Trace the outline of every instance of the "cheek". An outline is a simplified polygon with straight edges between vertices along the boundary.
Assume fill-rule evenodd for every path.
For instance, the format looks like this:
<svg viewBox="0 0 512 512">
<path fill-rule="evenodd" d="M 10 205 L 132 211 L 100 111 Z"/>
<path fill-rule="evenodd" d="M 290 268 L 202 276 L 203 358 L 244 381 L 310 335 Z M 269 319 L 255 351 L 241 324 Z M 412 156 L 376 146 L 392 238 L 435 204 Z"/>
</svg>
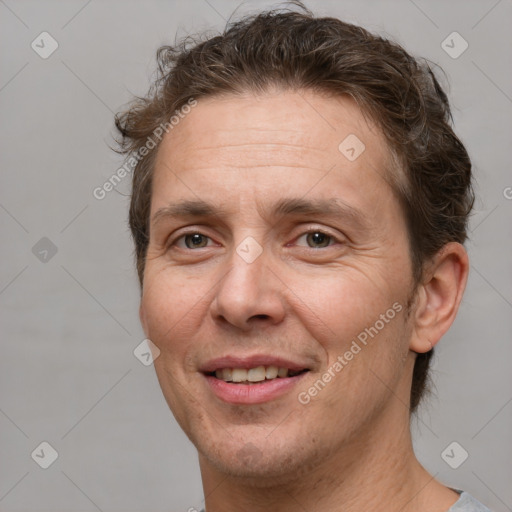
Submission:
<svg viewBox="0 0 512 512">
<path fill-rule="evenodd" d="M 210 287 L 201 288 L 200 283 L 195 283 L 168 269 L 155 272 L 152 268 L 145 275 L 142 303 L 147 337 L 160 349 L 160 355 L 154 362 L 155 371 L 164 396 L 174 416 L 182 428 L 187 432 L 190 428 L 187 411 L 195 408 L 193 402 L 193 396 L 188 389 L 188 374 L 194 371 L 187 355 L 193 346 L 192 340 L 196 337 L 201 326 L 199 317 L 200 301 Z"/>
<path fill-rule="evenodd" d="M 303 300 L 296 303 L 296 314 L 300 316 L 301 322 L 321 347 L 324 354 L 324 363 L 320 373 L 316 377 L 316 389 L 300 390 L 317 397 L 322 406 L 333 407 L 340 413 L 340 421 L 345 421 L 342 417 L 348 410 L 353 414 L 363 414 L 364 409 L 371 410 L 372 404 L 381 402 L 383 396 L 389 393 L 387 386 L 395 388 L 403 373 L 405 357 L 408 351 L 407 332 L 404 317 L 408 290 L 401 281 L 391 281 L 379 280 L 375 274 L 365 274 L 359 270 L 338 269 L 329 276 L 321 276 L 296 282 L 296 295 Z"/>
<path fill-rule="evenodd" d="M 145 276 L 142 304 L 148 337 L 163 351 L 178 352 L 185 349 L 184 344 L 176 341 L 183 340 L 190 340 L 200 328 L 201 307 L 209 288 L 205 280 L 187 279 L 188 278 L 175 272 L 163 271 L 150 273 Z"/>
<path fill-rule="evenodd" d="M 384 315 L 391 309 L 385 320 L 389 317 L 395 317 L 398 309 L 403 308 L 404 283 L 381 278 L 372 267 L 372 272 L 365 272 L 360 265 L 358 268 L 335 268 L 323 273 L 317 272 L 313 275 L 290 275 L 287 280 L 287 285 L 294 293 L 290 294 L 289 299 L 294 305 L 295 312 L 309 328 L 318 334 L 318 341 L 323 340 L 323 345 L 333 349 L 344 350 L 345 344 L 378 322 L 381 327 L 380 315 Z M 400 304 L 393 310 L 394 302 Z"/>
</svg>

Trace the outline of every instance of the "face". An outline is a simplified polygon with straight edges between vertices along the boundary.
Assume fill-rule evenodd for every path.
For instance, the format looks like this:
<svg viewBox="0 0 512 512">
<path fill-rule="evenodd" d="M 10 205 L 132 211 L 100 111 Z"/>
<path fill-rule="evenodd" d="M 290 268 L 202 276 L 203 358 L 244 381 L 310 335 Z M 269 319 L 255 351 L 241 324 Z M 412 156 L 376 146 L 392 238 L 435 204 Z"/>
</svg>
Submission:
<svg viewBox="0 0 512 512">
<path fill-rule="evenodd" d="M 228 475 L 273 477 L 303 471 L 354 443 L 358 435 L 374 433 L 398 396 L 408 403 L 412 368 L 409 348 L 410 330 L 405 312 L 413 284 L 405 221 L 396 196 L 384 178 L 388 157 L 385 141 L 378 129 L 368 124 L 355 103 L 348 98 L 334 98 L 304 91 L 200 99 L 197 106 L 166 135 L 158 151 L 153 184 L 149 241 L 140 316 L 147 336 L 161 351 L 154 364 L 164 396 L 181 427 L 199 450 L 201 460 Z"/>
</svg>

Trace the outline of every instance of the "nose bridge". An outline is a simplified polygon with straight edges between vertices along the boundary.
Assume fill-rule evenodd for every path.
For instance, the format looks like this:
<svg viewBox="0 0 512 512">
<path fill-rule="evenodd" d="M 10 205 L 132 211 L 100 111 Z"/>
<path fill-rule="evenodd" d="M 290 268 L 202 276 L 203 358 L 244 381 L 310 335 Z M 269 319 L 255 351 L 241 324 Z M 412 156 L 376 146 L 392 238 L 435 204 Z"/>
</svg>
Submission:
<svg viewBox="0 0 512 512">
<path fill-rule="evenodd" d="M 254 323 L 254 319 L 265 320 L 270 323 L 276 323 L 282 320 L 284 311 L 281 294 L 268 266 L 272 257 L 270 249 L 264 248 L 254 236 L 246 236 L 238 244 L 234 246 L 229 258 L 229 269 L 219 283 L 212 308 L 212 314 L 217 320 L 221 318 L 243 330 L 247 330 Z"/>
</svg>

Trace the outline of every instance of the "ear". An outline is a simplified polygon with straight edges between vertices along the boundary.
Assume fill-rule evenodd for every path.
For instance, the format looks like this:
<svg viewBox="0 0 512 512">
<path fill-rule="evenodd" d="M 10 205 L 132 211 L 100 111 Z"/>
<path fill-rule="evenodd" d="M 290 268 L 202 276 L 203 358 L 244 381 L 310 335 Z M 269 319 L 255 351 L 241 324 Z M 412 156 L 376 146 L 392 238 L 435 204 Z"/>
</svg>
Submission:
<svg viewBox="0 0 512 512">
<path fill-rule="evenodd" d="M 410 343 L 410 350 L 419 353 L 425 353 L 435 346 L 452 324 L 456 315 L 466 286 L 469 269 L 469 262 L 467 252 L 461 244 L 454 242 L 450 242 L 444 246 L 434 257 L 425 273 L 425 278 L 418 288 L 415 307 L 413 314 L 413 330 Z"/>
</svg>

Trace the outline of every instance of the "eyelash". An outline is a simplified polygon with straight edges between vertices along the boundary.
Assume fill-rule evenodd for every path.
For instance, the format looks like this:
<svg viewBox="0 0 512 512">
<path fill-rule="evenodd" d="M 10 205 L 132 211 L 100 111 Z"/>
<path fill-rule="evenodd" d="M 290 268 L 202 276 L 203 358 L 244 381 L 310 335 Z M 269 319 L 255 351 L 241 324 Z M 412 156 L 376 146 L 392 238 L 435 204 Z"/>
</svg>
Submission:
<svg viewBox="0 0 512 512">
<path fill-rule="evenodd" d="M 308 234 L 316 234 L 316 233 L 324 235 L 329 238 L 331 242 L 338 243 L 343 243 L 338 238 L 325 231 L 318 229 L 311 229 L 304 232 L 298 237 L 295 239 L 297 240 Z M 186 233 L 183 233 L 172 241 L 168 246 L 168 250 L 175 246 L 177 242 L 183 239 L 187 236 L 198 234 L 211 240 L 212 238 L 198 231 L 191 231 Z M 319 248 L 309 247 L 305 248 L 315 251 L 317 251 L 320 249 L 325 249 L 332 246 L 334 244 L 329 244 L 328 246 Z M 186 248 L 180 248 L 181 250 L 190 251 L 195 251 L 196 249 Z M 205 247 L 201 247 L 198 249 L 207 249 L 209 246 Z"/>
</svg>

